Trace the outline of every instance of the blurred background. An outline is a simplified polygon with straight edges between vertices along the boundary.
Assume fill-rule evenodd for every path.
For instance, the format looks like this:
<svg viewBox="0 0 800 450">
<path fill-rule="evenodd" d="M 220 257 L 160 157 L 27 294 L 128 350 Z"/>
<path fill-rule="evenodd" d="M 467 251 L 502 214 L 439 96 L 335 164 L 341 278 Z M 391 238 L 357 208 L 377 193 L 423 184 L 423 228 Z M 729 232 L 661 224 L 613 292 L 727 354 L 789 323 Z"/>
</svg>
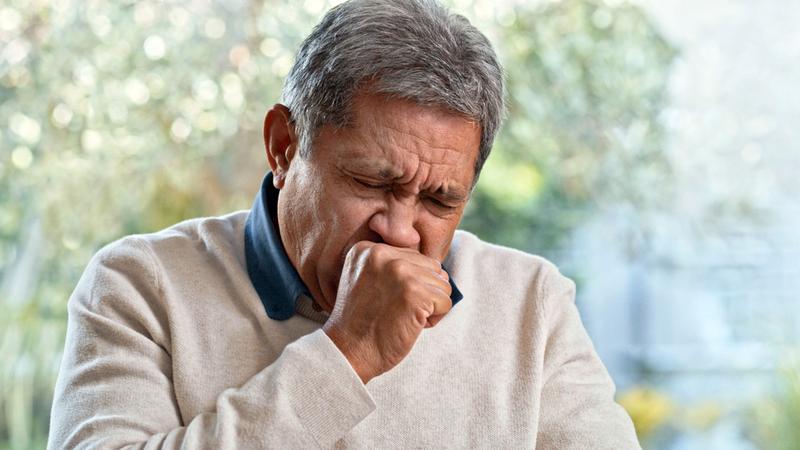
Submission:
<svg viewBox="0 0 800 450">
<path fill-rule="evenodd" d="M 509 115 L 461 226 L 486 239 L 552 258 L 579 285 L 577 302 L 585 324 L 618 387 L 618 400 L 631 413 L 645 449 L 800 449 L 800 360 L 796 349 L 800 330 L 800 208 L 799 204 L 800 81 L 800 4 L 778 0 L 653 1 L 585 0 L 544 1 L 454 0 L 447 2 L 490 36 L 507 70 Z M 67 300 L 91 255 L 100 247 L 127 234 L 155 231 L 187 218 L 249 208 L 266 167 L 259 133 L 264 113 L 277 99 L 297 46 L 333 2 L 321 0 L 34 1 L 3 0 L 0 9 L 0 448 L 44 448 L 52 393 L 63 348 Z"/>
</svg>

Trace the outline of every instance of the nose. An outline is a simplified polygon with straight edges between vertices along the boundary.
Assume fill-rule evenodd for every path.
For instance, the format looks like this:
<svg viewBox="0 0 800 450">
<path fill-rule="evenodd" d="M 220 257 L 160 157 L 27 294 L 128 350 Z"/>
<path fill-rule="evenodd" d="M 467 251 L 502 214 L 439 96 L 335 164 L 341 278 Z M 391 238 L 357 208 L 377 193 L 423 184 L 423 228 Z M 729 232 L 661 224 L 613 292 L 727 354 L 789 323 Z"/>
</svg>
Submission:
<svg viewBox="0 0 800 450">
<path fill-rule="evenodd" d="M 416 204 L 415 199 L 411 196 L 403 198 L 399 198 L 394 195 L 389 195 L 386 205 L 372 216 L 369 221 L 369 228 L 380 236 L 386 244 L 398 247 L 418 249 L 420 241 L 420 235 L 415 227 L 416 223 Z"/>
</svg>

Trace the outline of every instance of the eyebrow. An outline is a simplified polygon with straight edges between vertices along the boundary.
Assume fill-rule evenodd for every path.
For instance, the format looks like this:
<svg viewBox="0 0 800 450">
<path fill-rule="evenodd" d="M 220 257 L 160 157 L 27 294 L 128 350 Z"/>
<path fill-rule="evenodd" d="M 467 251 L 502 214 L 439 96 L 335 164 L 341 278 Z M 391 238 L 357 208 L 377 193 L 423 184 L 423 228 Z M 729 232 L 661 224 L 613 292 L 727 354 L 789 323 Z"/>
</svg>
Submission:
<svg viewBox="0 0 800 450">
<path fill-rule="evenodd" d="M 369 164 L 357 164 L 352 169 L 358 172 L 376 174 L 381 181 L 388 182 L 392 182 L 403 176 L 397 172 L 393 166 L 380 164 L 380 166 Z M 468 196 L 465 190 L 459 187 L 451 186 L 448 190 L 441 187 L 429 194 L 447 201 L 456 202 L 465 202 Z"/>
<path fill-rule="evenodd" d="M 463 190 L 459 188 L 453 188 L 445 190 L 441 187 L 432 193 L 435 195 L 443 199 L 455 202 L 461 202 L 466 200 L 467 196 Z"/>
<path fill-rule="evenodd" d="M 387 181 L 392 181 L 400 177 L 400 176 L 394 168 L 388 164 L 363 161 L 357 161 L 351 161 L 345 170 L 351 172 L 356 172 L 365 174 L 376 175 L 380 180 Z"/>
<path fill-rule="evenodd" d="M 392 170 L 392 169 L 387 167 L 383 167 L 379 169 L 378 173 L 378 177 L 383 180 L 387 181 L 391 181 L 399 177 L 395 175 L 393 175 Z"/>
</svg>

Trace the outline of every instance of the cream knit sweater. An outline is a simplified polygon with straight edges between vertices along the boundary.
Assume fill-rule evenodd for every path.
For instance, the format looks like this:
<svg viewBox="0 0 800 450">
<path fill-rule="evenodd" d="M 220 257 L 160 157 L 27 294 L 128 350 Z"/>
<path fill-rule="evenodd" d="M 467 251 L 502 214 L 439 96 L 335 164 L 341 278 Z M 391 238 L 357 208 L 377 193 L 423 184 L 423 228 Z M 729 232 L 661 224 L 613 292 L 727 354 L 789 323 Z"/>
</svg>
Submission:
<svg viewBox="0 0 800 450">
<path fill-rule="evenodd" d="M 397 367 L 364 385 L 318 323 L 298 315 L 282 322 L 269 319 L 247 275 L 243 245 L 243 231 L 247 210 L 221 217 L 190 220 L 157 233 L 127 237 L 102 249 L 91 261 L 69 301 L 67 340 L 53 404 L 49 448 L 280 448 L 478 448 L 621 449 L 639 448 L 629 416 L 613 401 L 614 386 L 584 330 L 574 303 L 574 284 L 543 258 L 482 242 L 473 235 L 458 231 L 445 264 L 465 297 L 435 328 L 425 329 L 409 355 Z"/>
</svg>

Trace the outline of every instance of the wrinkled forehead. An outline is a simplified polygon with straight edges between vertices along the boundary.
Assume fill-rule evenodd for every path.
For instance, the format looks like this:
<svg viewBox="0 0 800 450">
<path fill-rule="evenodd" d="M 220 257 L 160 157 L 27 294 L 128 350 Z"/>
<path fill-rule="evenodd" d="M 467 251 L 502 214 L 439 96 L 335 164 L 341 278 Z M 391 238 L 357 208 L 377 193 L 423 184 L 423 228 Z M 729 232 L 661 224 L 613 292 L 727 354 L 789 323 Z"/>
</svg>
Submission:
<svg viewBox="0 0 800 450">
<path fill-rule="evenodd" d="M 454 177 L 472 179 L 471 172 L 478 154 L 480 142 L 480 126 L 476 121 L 437 107 L 420 105 L 406 100 L 390 99 L 377 96 L 361 96 L 354 102 L 352 120 L 349 126 L 339 135 L 349 143 L 342 149 L 355 167 L 363 167 L 380 174 L 381 178 L 401 178 L 408 175 L 409 166 L 427 165 L 431 169 L 444 170 Z"/>
<path fill-rule="evenodd" d="M 387 134 L 397 134 L 406 137 L 409 144 L 434 149 L 446 149 L 458 151 L 468 157 L 472 156 L 476 157 L 479 150 L 481 127 L 476 120 L 435 105 L 422 105 L 408 100 L 391 98 L 375 95 L 359 95 L 353 102 L 351 123 L 349 127 L 361 135 L 373 135 L 378 139 Z M 394 136 L 395 140 L 401 136 Z"/>
</svg>

